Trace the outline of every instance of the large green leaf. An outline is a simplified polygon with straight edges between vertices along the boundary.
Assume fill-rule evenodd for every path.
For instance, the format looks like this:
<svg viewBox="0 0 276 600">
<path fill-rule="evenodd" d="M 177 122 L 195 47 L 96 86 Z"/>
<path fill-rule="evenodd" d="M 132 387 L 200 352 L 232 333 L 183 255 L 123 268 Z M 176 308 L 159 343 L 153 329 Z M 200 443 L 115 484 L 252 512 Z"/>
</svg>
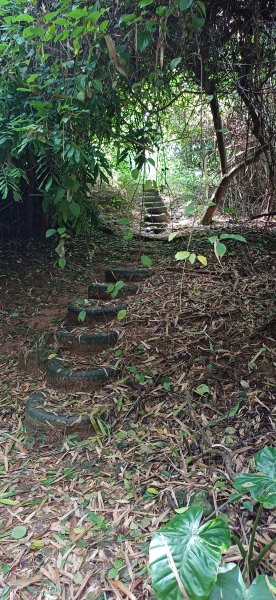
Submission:
<svg viewBox="0 0 276 600">
<path fill-rule="evenodd" d="M 208 600 L 245 600 L 246 589 L 243 580 L 239 567 L 233 563 L 229 563 L 223 566 L 222 566 L 219 572 L 216 583 L 212 589 Z"/>
<path fill-rule="evenodd" d="M 276 596 L 276 584 L 275 580 L 271 577 L 262 575 L 256 578 L 248 590 L 247 589 L 246 600 L 275 600 Z"/>
<path fill-rule="evenodd" d="M 275 590 L 275 582 L 272 577 L 258 576 L 253 582 L 250 588 L 246 589 L 240 569 L 235 563 L 228 563 L 221 568 L 218 575 L 216 583 L 212 589 L 208 600 L 275 600 L 275 596 L 272 591 L 273 586 Z"/>
<path fill-rule="evenodd" d="M 201 507 L 193 506 L 184 513 L 177 515 L 171 520 L 169 524 L 153 535 L 152 541 L 150 545 L 150 568 L 154 590 L 159 600 L 182 600 L 183 596 L 171 565 L 173 561 L 185 590 L 190 600 L 206 600 L 216 580 L 222 552 L 230 546 L 230 534 L 228 526 L 224 519 L 220 518 L 212 520 L 200 527 L 200 522 L 203 511 Z"/>
<path fill-rule="evenodd" d="M 276 448 L 270 447 L 265 447 L 256 454 L 255 462 L 259 473 L 247 474 L 241 474 L 236 477 L 234 481 L 234 487 L 240 492 L 250 492 L 250 493 L 254 500 L 263 503 L 267 503 L 276 506 Z"/>
</svg>

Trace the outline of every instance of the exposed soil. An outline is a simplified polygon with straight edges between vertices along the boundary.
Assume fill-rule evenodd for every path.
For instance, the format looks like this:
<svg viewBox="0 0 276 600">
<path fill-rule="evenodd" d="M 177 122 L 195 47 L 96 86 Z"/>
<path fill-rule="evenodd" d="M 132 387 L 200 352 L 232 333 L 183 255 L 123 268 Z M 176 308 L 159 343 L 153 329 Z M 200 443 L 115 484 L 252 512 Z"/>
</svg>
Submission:
<svg viewBox="0 0 276 600">
<path fill-rule="evenodd" d="M 183 491 L 187 503 L 195 489 L 207 489 L 216 512 L 227 499 L 235 473 L 251 469 L 254 454 L 265 445 L 275 445 L 275 347 L 276 329 L 275 306 L 275 268 L 276 232 L 250 229 L 241 232 L 247 239 L 247 244 L 227 240 L 228 252 L 219 264 L 207 239 L 211 231 L 199 229 L 193 233 L 190 247 L 196 254 L 208 257 L 208 265 L 176 263 L 174 256 L 177 251 L 186 249 L 189 237 L 169 243 L 146 241 L 123 242 L 121 237 L 95 234 L 90 245 L 82 241 L 72 243 L 64 272 L 54 266 L 54 253 L 47 247 L 6 248 L 0 257 L 0 317 L 1 331 L 0 364 L 1 371 L 0 400 L 1 427 L 0 432 L 0 528 L 2 573 L 0 577 L 0 595 L 3 600 L 78 599 L 94 600 L 117 599 L 147 600 L 153 597 L 147 569 L 148 546 L 152 532 L 173 515 Z M 45 380 L 45 360 L 53 348 L 46 334 L 56 332 L 66 320 L 68 302 L 87 297 L 87 286 L 95 281 L 103 282 L 105 267 L 129 264 L 130 250 L 152 257 L 156 275 L 140 283 L 138 293 L 127 298 L 128 309 L 126 319 L 89 327 L 91 331 L 116 329 L 122 333 L 117 346 L 108 351 L 109 356 L 120 358 L 124 366 L 123 377 L 92 393 L 50 390 Z M 65 437 L 38 438 L 27 433 L 22 420 L 25 402 L 32 391 L 49 389 L 49 406 L 88 412 L 91 416 L 91 432 L 83 440 L 67 432 Z M 230 503 L 226 508 L 231 527 L 246 546 L 254 514 L 244 506 Z M 275 534 L 275 513 L 266 510 L 257 536 L 256 549 L 262 548 Z M 276 573 L 276 551 L 274 546 L 259 572 Z M 242 562 L 237 546 L 232 545 L 224 560 Z M 27 527 L 23 539 L 14 539 L 12 532 L 17 525 Z M 80 368 L 89 364 L 86 357 L 80 359 Z"/>
</svg>

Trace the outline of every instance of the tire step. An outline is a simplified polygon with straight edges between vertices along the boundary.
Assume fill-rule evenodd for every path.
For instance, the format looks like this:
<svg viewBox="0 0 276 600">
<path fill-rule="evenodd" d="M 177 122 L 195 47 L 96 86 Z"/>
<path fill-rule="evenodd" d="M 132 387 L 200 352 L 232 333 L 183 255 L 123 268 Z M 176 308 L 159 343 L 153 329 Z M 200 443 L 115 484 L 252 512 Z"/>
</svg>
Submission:
<svg viewBox="0 0 276 600">
<path fill-rule="evenodd" d="M 68 363 L 63 360 L 61 354 L 59 357 L 48 360 L 46 373 L 48 381 L 52 384 L 59 387 L 74 389 L 79 391 L 88 390 L 93 390 L 103 386 L 105 384 L 119 377 L 120 373 L 119 369 L 114 366 L 98 367 L 88 370 L 76 370 L 75 364 L 71 369 L 66 366 Z"/>
<path fill-rule="evenodd" d="M 115 346 L 119 338 L 119 333 L 115 330 L 107 332 L 103 332 L 84 334 L 74 333 L 74 331 L 60 330 L 56 334 L 56 338 L 60 347 L 64 349 L 71 349 L 81 354 L 87 354 L 98 353 Z"/>
<path fill-rule="evenodd" d="M 115 268 L 110 268 L 106 270 L 105 274 L 105 278 L 106 282 L 110 283 L 111 282 L 115 282 L 120 280 L 125 281 L 140 281 L 149 277 L 153 276 L 155 273 L 154 269 L 146 268 L 140 268 L 118 267 L 113 267 Z"/>
<path fill-rule="evenodd" d="M 53 433 L 58 430 L 64 431 L 65 428 L 70 427 L 70 433 L 77 430 L 91 428 L 90 416 L 86 414 L 74 415 L 57 414 L 47 410 L 44 407 L 46 400 L 46 393 L 36 392 L 29 397 L 26 403 L 24 414 L 24 423 L 27 428 L 37 431 L 43 431 L 49 433 Z"/>
<path fill-rule="evenodd" d="M 108 300 L 112 300 L 110 292 L 107 291 L 108 287 L 108 284 L 96 283 L 92 283 L 88 288 L 88 299 Z M 125 284 L 123 288 L 119 290 L 116 297 L 120 297 L 134 294 L 138 291 L 138 286 L 134 284 Z"/>
<path fill-rule="evenodd" d="M 85 304 L 81 305 L 81 306 L 73 302 L 68 305 L 68 311 L 67 320 L 69 324 L 72 323 L 85 326 L 89 322 L 109 322 L 114 319 L 115 319 L 120 310 L 127 309 L 127 304 L 123 303 L 113 304 L 107 304 L 96 308 L 92 308 Z M 78 316 L 83 311 L 87 312 L 86 313 L 85 321 L 81 322 L 78 320 Z"/>
</svg>

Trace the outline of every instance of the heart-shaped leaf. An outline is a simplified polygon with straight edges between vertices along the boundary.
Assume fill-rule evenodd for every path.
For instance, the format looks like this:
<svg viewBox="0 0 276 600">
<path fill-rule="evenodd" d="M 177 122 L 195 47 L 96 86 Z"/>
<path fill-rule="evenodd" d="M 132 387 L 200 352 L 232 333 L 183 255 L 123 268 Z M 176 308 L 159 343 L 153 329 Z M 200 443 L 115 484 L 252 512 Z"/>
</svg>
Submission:
<svg viewBox="0 0 276 600">
<path fill-rule="evenodd" d="M 262 575 L 257 577 L 253 582 L 250 588 L 246 589 L 240 569 L 235 563 L 229 563 L 221 567 L 217 579 L 207 600 L 275 600 L 275 596 L 273 593 L 273 586 L 275 591 L 275 581 L 270 577 Z"/>
<path fill-rule="evenodd" d="M 206 600 L 216 580 L 222 552 L 230 546 L 230 530 L 224 519 L 220 518 L 209 521 L 200 528 L 200 522 L 203 511 L 201 507 L 193 506 L 184 513 L 176 515 L 169 523 L 158 532 L 154 534 L 150 546 L 150 568 L 154 590 L 159 600 L 183 600 L 183 587 L 190 600 Z M 177 572 L 179 581 L 175 576 Z"/>
<path fill-rule="evenodd" d="M 255 459 L 256 467 L 259 473 L 245 473 L 237 476 L 234 481 L 234 488 L 241 492 L 249 492 L 254 500 L 263 503 L 268 503 L 276 507 L 276 447 L 265 447 L 257 453 Z"/>
</svg>

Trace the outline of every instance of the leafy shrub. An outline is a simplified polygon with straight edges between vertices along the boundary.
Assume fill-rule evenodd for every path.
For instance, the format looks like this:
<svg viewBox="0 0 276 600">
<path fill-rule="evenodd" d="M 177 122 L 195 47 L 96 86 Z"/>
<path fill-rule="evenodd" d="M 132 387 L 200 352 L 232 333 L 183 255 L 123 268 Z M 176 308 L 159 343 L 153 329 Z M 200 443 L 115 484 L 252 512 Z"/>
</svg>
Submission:
<svg viewBox="0 0 276 600">
<path fill-rule="evenodd" d="M 200 525 L 203 509 L 198 506 L 191 506 L 182 513 L 175 516 L 169 523 L 154 534 L 150 546 L 150 569 L 154 591 L 159 600 L 221 600 L 274 600 L 276 592 L 275 579 L 266 575 L 258 575 L 247 588 L 238 564 L 230 563 L 221 566 L 222 554 L 226 552 L 230 546 L 231 532 L 225 517 L 219 517 Z M 239 474 L 234 481 L 234 487 L 243 494 L 249 492 L 254 500 L 259 503 L 255 520 L 252 529 L 248 551 L 243 546 L 240 540 L 234 539 L 238 543 L 244 562 L 247 578 L 253 579 L 255 570 L 276 540 L 274 537 L 257 556 L 253 558 L 254 542 L 258 524 L 263 507 L 270 508 L 276 506 L 276 448 L 267 447 L 257 453 L 256 458 L 256 467 L 258 472 L 253 474 Z"/>
</svg>

